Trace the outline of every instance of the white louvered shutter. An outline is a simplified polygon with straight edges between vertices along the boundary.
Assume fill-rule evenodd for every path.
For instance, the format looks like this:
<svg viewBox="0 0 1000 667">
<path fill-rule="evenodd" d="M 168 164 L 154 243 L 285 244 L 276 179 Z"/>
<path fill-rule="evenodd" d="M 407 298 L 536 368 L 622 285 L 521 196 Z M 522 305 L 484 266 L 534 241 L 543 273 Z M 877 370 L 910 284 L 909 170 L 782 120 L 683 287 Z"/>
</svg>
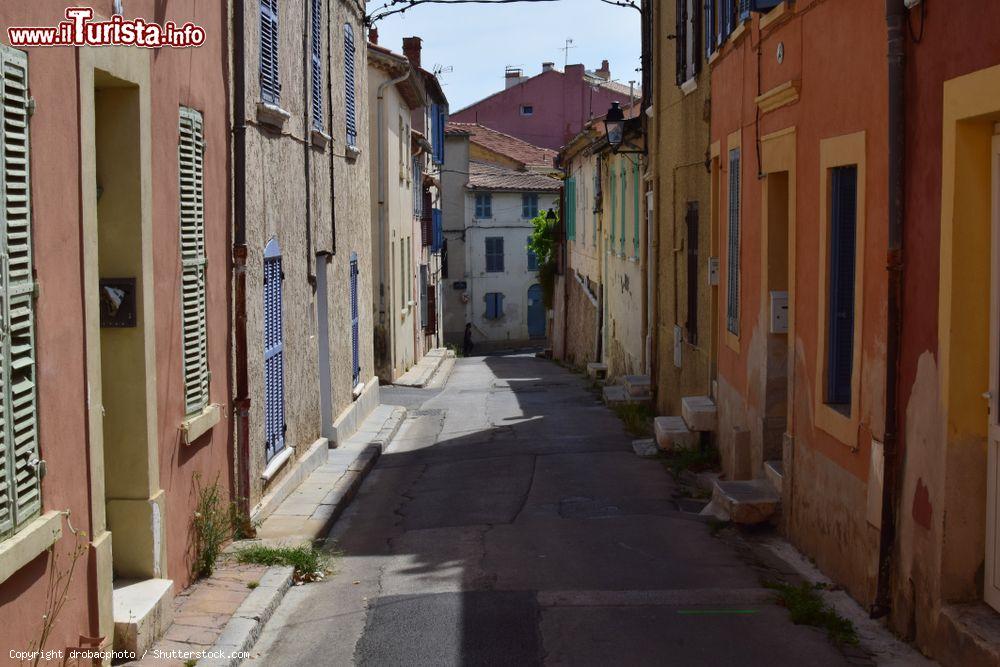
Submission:
<svg viewBox="0 0 1000 667">
<path fill-rule="evenodd" d="M 2 128 L 2 185 L 3 211 L 2 284 L 0 288 L 0 335 L 2 339 L 3 359 L 0 368 L 2 392 L 2 408 L 0 412 L 3 461 L 0 470 L 0 535 L 9 534 L 37 515 L 41 508 L 36 409 L 36 371 L 34 329 L 34 288 L 31 251 L 28 118 L 28 63 L 25 53 L 0 45 L 0 60 L 2 64 L 2 99 L 4 109 Z"/>
<path fill-rule="evenodd" d="M 209 403 L 209 375 L 207 349 L 205 228 L 204 221 L 204 151 L 203 118 L 197 110 L 181 107 L 179 121 L 179 166 L 180 250 L 182 265 L 182 285 L 181 302 L 184 384 L 186 410 L 188 414 L 199 412 Z"/>
</svg>

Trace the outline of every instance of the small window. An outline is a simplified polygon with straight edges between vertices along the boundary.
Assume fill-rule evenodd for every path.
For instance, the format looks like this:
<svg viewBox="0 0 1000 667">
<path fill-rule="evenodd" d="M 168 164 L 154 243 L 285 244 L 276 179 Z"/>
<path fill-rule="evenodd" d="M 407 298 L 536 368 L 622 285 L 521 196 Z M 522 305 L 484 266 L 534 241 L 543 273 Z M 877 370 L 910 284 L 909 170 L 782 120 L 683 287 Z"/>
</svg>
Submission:
<svg viewBox="0 0 1000 667">
<path fill-rule="evenodd" d="M 503 237 L 485 237 L 486 272 L 504 272 L 504 241 Z"/>
<path fill-rule="evenodd" d="M 526 248 L 527 256 L 527 267 L 529 271 L 538 271 L 538 263 L 536 254 L 531 250 L 530 246 L 531 240 L 530 235 L 527 239 L 527 244 Z"/>
<path fill-rule="evenodd" d="M 830 174 L 830 208 L 829 271 L 827 287 L 827 374 L 826 403 L 845 413 L 850 413 L 854 347 L 857 198 L 857 165 L 834 167 Z"/>
<path fill-rule="evenodd" d="M 521 116 L 529 117 L 533 115 L 534 110 L 532 105 L 521 105 L 520 112 Z"/>
<path fill-rule="evenodd" d="M 475 200 L 475 217 L 479 219 L 487 219 L 492 217 L 492 195 L 489 193 L 481 193 L 476 195 Z"/>
<path fill-rule="evenodd" d="M 503 306 L 504 294 L 497 292 L 492 292 L 485 295 L 486 308 L 485 319 L 490 320 L 495 320 L 499 319 L 504 315 Z"/>
<path fill-rule="evenodd" d="M 278 0 L 261 0 L 260 7 L 260 84 L 262 101 L 278 105 L 280 96 L 280 84 L 278 55 L 279 51 Z"/>
<path fill-rule="evenodd" d="M 539 198 L 537 194 L 522 194 L 522 219 L 533 219 L 538 216 L 539 202 Z"/>
<path fill-rule="evenodd" d="M 311 0 L 311 116 L 313 129 L 323 131 L 323 124 L 322 115 L 323 111 L 322 78 L 322 31 L 321 0 Z"/>
</svg>

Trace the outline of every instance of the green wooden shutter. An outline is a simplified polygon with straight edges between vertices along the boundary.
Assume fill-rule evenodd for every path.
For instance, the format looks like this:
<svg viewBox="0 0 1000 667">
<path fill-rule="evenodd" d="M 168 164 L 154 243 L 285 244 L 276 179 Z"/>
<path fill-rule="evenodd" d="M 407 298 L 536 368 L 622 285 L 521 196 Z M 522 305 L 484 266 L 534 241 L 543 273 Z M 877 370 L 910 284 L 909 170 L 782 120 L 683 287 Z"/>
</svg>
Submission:
<svg viewBox="0 0 1000 667">
<path fill-rule="evenodd" d="M 637 259 L 639 255 L 640 239 L 640 171 L 638 161 L 633 164 L 633 186 L 634 190 L 633 195 L 634 217 L 633 243 L 635 256 Z"/>
<path fill-rule="evenodd" d="M 2 99 L 4 110 L 2 129 L 2 205 L 3 219 L 1 308 L 2 366 L 2 418 L 3 458 L 0 498 L 0 534 L 13 532 L 40 513 L 41 495 L 38 458 L 34 324 L 34 288 L 31 257 L 28 109 L 28 70 L 27 55 L 3 45 L 0 49 L 2 65 Z"/>
<path fill-rule="evenodd" d="M 627 177 L 627 170 L 624 160 L 620 165 L 621 209 L 620 242 L 620 252 L 623 257 L 625 254 L 625 246 L 627 211 L 627 188 L 628 184 Z"/>
<path fill-rule="evenodd" d="M 205 232 L 204 225 L 204 147 L 202 115 L 197 111 L 182 106 L 179 121 L 180 246 L 182 266 L 182 282 L 181 305 L 185 406 L 188 414 L 199 412 L 209 403 L 209 375 L 207 353 Z"/>
<path fill-rule="evenodd" d="M 616 201 L 617 193 L 617 179 L 615 170 L 613 165 L 609 163 L 610 197 L 610 226 L 609 243 L 608 247 L 611 253 L 614 254 L 614 249 L 616 222 L 616 217 L 617 205 Z"/>
</svg>

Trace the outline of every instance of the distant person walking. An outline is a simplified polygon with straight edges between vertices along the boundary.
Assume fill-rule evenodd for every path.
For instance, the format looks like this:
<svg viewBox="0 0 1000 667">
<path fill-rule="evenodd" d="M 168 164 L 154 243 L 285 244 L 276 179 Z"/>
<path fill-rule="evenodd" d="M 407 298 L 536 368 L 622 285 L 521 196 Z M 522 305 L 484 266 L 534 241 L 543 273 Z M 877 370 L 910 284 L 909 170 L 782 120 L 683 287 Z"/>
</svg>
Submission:
<svg viewBox="0 0 1000 667">
<path fill-rule="evenodd" d="M 471 323 L 467 323 L 465 328 L 463 344 L 463 356 L 471 356 L 473 350 L 472 333 L 472 327 Z"/>
</svg>

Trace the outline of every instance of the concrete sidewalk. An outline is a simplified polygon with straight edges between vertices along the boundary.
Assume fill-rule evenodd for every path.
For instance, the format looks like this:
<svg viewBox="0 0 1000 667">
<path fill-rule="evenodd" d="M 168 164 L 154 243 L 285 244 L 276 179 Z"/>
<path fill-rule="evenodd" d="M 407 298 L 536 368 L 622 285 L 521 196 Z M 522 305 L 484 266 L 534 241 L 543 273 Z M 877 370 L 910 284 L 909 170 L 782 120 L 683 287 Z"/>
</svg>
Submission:
<svg viewBox="0 0 1000 667">
<path fill-rule="evenodd" d="M 445 360 L 456 357 L 454 352 L 446 348 L 435 348 L 430 351 L 408 371 L 392 384 L 399 386 L 419 388 L 425 387 L 441 366 Z"/>
<path fill-rule="evenodd" d="M 329 450 L 326 461 L 310 474 L 257 529 L 257 542 L 274 543 L 304 543 L 324 538 L 332 525 L 350 502 L 364 478 L 398 430 L 406 415 L 405 408 L 380 404 L 364 421 L 358 431 L 337 448 Z"/>
</svg>

